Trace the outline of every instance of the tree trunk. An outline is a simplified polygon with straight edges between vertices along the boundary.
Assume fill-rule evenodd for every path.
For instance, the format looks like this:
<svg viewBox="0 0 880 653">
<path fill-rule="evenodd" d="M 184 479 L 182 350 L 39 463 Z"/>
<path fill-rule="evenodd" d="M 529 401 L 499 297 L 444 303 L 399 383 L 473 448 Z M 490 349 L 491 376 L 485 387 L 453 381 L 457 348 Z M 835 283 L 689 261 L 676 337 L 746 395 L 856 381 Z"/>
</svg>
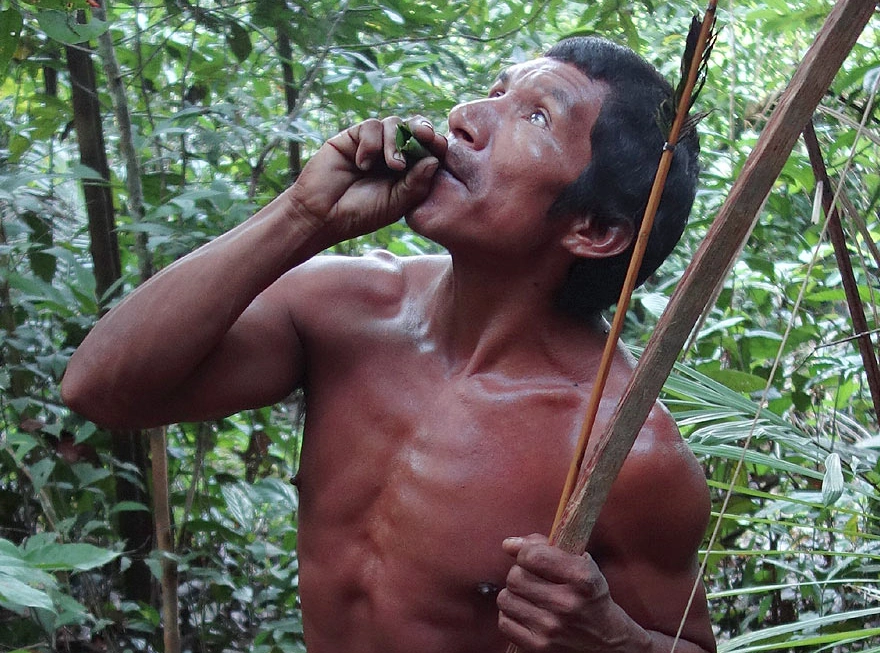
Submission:
<svg viewBox="0 0 880 653">
<path fill-rule="evenodd" d="M 124 86 L 110 31 L 106 31 L 98 37 L 98 53 L 102 62 L 109 90 L 113 103 L 119 136 L 119 148 L 126 170 L 126 186 L 128 194 L 128 210 L 133 223 L 142 223 L 145 214 L 140 164 L 134 144 L 131 122 L 131 118 Z M 154 271 L 152 257 L 148 248 L 148 235 L 144 231 L 135 234 L 135 248 L 139 263 L 141 283 L 151 277 Z M 96 18 L 107 21 L 106 13 L 104 7 L 97 7 L 92 10 Z"/>
<path fill-rule="evenodd" d="M 284 30 L 278 29 L 278 49 L 282 62 L 282 68 L 287 114 L 292 115 L 296 109 L 299 97 L 299 91 L 294 78 L 292 64 L 292 51 L 290 39 Z M 295 182 L 301 171 L 301 158 L 300 143 L 295 140 L 291 139 L 288 144 L 289 179 L 291 184 Z"/>
<path fill-rule="evenodd" d="M 91 51 L 86 45 L 66 46 L 68 69 L 71 81 L 74 124 L 77 134 L 81 163 L 93 169 L 101 179 L 84 179 L 82 183 L 87 208 L 91 255 L 93 260 L 98 300 L 103 310 L 114 293 L 110 293 L 121 277 L 121 269 L 117 236 L 115 231 L 114 216 L 109 170 L 106 154 Z"/>
<path fill-rule="evenodd" d="M 83 180 L 90 238 L 90 250 L 93 261 L 97 296 L 102 311 L 106 309 L 110 299 L 118 293 L 121 268 L 118 242 L 115 230 L 113 205 L 109 169 L 106 153 L 91 50 L 87 45 L 66 46 L 67 64 L 71 82 L 74 124 L 77 134 L 81 163 L 94 170 L 101 178 Z M 143 559 L 150 552 L 153 535 L 151 513 L 139 511 L 122 511 L 118 516 L 120 534 L 133 562 L 123 574 L 124 591 L 126 596 L 139 601 L 150 602 L 152 595 L 152 576 Z M 119 463 L 134 465 L 139 471 L 142 479 L 147 479 L 144 441 L 140 433 L 127 431 L 112 433 L 112 454 Z M 143 486 L 118 477 L 116 483 L 117 501 L 134 501 L 149 507 L 150 501 Z"/>
</svg>

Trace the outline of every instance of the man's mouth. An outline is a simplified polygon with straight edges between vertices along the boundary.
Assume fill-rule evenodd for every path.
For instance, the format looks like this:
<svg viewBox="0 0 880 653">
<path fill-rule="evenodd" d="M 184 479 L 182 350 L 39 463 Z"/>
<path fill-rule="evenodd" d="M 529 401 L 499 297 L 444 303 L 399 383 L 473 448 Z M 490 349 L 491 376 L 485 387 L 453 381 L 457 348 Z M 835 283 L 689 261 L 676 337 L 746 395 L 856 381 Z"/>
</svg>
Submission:
<svg viewBox="0 0 880 653">
<path fill-rule="evenodd" d="M 442 166 L 441 170 L 445 172 L 454 179 L 466 187 L 468 187 L 468 181 L 472 175 L 469 172 L 469 167 L 461 157 L 452 151 L 448 151 Z"/>
</svg>

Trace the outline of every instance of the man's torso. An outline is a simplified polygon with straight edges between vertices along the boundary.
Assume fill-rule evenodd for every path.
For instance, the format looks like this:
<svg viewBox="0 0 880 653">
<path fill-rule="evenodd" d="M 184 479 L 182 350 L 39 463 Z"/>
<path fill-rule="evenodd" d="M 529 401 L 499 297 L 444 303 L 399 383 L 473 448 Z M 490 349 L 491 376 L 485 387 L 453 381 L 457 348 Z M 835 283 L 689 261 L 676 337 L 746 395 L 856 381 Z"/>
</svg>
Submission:
<svg viewBox="0 0 880 653">
<path fill-rule="evenodd" d="M 442 354 L 442 343 L 431 322 L 431 284 L 447 265 L 434 258 L 407 263 L 409 270 L 395 270 L 396 261 L 371 272 L 388 277 L 359 301 L 345 296 L 325 298 L 340 305 L 316 318 L 303 333 L 307 359 L 307 417 L 300 472 L 300 582 L 309 652 L 351 651 L 483 653 L 504 650 L 505 644 L 497 633 L 494 589 L 503 587 L 511 561 L 500 549 L 504 537 L 549 531 L 585 409 L 596 364 L 597 343 L 571 348 L 584 355 L 578 374 L 564 373 L 538 356 L 532 373 L 518 378 L 495 372 L 466 373 Z"/>
</svg>

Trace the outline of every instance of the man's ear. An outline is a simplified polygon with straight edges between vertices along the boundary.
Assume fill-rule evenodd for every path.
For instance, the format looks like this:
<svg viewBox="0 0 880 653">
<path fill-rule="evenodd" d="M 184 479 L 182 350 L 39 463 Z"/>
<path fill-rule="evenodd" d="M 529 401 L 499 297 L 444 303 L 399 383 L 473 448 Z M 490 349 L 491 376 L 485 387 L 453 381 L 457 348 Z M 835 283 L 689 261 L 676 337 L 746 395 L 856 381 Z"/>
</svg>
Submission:
<svg viewBox="0 0 880 653">
<path fill-rule="evenodd" d="M 591 216 L 573 218 L 569 229 L 562 238 L 563 247 L 576 256 L 582 258 L 600 258 L 611 257 L 624 251 L 632 244 L 635 234 L 634 225 L 624 220 L 600 221 Z"/>
</svg>

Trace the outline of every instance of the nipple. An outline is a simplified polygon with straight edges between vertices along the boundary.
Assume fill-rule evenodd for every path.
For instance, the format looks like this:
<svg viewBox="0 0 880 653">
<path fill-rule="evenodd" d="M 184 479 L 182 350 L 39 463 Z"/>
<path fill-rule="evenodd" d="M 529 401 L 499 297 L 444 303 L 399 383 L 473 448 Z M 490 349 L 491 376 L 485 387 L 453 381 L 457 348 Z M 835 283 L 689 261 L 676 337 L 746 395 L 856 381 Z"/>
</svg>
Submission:
<svg viewBox="0 0 880 653">
<path fill-rule="evenodd" d="M 493 597 L 497 595 L 500 591 L 500 587 L 494 583 L 487 581 L 482 581 L 477 584 L 476 590 L 479 594 L 485 597 Z"/>
</svg>

